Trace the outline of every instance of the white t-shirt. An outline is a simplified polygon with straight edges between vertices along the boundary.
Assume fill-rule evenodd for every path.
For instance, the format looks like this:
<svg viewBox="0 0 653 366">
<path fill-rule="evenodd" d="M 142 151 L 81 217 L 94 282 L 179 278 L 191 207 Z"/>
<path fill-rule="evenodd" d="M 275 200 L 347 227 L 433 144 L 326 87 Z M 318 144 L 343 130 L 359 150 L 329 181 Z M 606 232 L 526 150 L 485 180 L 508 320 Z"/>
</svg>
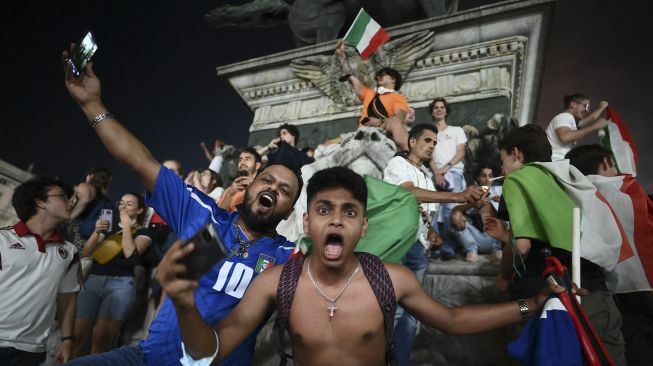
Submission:
<svg viewBox="0 0 653 366">
<path fill-rule="evenodd" d="M 558 137 L 556 129 L 563 127 L 567 127 L 574 131 L 578 130 L 575 119 L 571 113 L 563 112 L 554 117 L 549 124 L 546 130 L 546 134 L 551 145 L 552 149 L 552 161 L 560 160 L 564 159 L 564 157 L 574 146 L 575 142 L 567 144 L 562 143 Z"/>
<path fill-rule="evenodd" d="M 412 182 L 415 187 L 433 191 L 436 191 L 432 179 L 432 174 L 423 164 L 419 169 L 412 164 L 406 159 L 397 155 L 391 159 L 384 170 L 383 179 L 386 182 L 396 185 L 400 185 L 405 182 Z M 423 210 L 429 213 L 437 211 L 439 204 L 437 203 L 421 203 Z"/>
<path fill-rule="evenodd" d="M 39 353 L 45 351 L 45 344 L 55 317 L 57 294 L 76 292 L 80 289 L 79 259 L 76 248 L 72 243 L 67 242 L 57 235 L 53 236 L 53 241 L 44 242 L 31 234 L 24 223 L 20 222 L 13 227 L 0 229 L 0 347 L 13 347 L 22 351 Z"/>
<path fill-rule="evenodd" d="M 418 168 L 412 164 L 406 159 L 397 155 L 391 159 L 384 170 L 383 180 L 391 184 L 400 185 L 405 182 L 412 182 L 414 186 L 420 188 L 428 190 L 435 191 L 432 179 L 432 175 L 428 169 L 423 165 Z M 425 248 L 429 247 L 428 236 L 428 228 L 420 216 L 419 221 L 418 239 Z M 440 203 L 421 203 L 422 210 L 426 212 L 430 218 L 434 217 Z"/>
<path fill-rule="evenodd" d="M 444 165 L 452 160 L 456 153 L 456 147 L 460 144 L 465 144 L 467 140 L 464 130 L 460 127 L 456 126 L 447 126 L 443 131 L 439 131 L 437 135 L 437 144 L 433 155 L 433 159 L 437 168 L 442 168 Z M 462 160 L 452 167 L 454 168 L 459 168 L 463 169 L 465 167 Z"/>
</svg>

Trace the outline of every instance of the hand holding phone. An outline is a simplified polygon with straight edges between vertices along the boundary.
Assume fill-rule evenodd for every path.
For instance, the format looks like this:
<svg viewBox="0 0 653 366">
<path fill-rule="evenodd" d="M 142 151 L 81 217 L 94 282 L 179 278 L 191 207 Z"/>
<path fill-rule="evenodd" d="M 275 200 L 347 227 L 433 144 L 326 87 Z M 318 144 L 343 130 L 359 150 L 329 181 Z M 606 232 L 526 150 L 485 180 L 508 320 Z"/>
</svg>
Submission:
<svg viewBox="0 0 653 366">
<path fill-rule="evenodd" d="M 102 209 L 100 213 L 99 220 L 103 220 L 107 221 L 109 226 L 108 227 L 107 232 L 111 232 L 112 231 L 113 217 L 113 211 L 110 209 Z"/>
<path fill-rule="evenodd" d="M 178 261 L 186 266 L 186 273 L 179 276 L 181 278 L 192 279 L 196 279 L 203 275 L 216 265 L 221 260 L 226 256 L 227 250 L 218 234 L 214 229 L 210 223 L 203 227 L 189 240 L 182 244 L 182 247 L 192 243 L 194 244 L 194 249 Z"/>
<path fill-rule="evenodd" d="M 84 69 L 91 58 L 98 48 L 92 33 L 89 31 L 71 51 L 70 58 L 68 60 L 72 67 L 72 72 L 75 77 L 79 77 L 81 73 Z"/>
</svg>

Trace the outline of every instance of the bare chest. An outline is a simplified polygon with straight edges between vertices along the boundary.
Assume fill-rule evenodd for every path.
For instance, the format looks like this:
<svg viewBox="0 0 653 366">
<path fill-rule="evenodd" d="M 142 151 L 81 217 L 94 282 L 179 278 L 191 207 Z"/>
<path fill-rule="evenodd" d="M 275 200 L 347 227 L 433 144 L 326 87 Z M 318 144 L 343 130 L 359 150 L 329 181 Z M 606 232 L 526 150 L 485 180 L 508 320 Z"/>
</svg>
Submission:
<svg viewBox="0 0 653 366">
<path fill-rule="evenodd" d="M 299 281 L 289 318 L 289 329 L 293 346 L 293 353 L 300 357 L 310 354 L 312 359 L 346 360 L 352 356 L 359 361 L 363 358 L 368 357 L 370 353 L 383 355 L 385 350 L 385 342 L 383 317 L 377 300 L 368 282 L 363 278 L 353 282 L 334 304 L 324 298 L 317 291 L 307 279 L 302 277 Z M 328 295 L 333 297 L 337 294 L 337 290 L 322 289 Z M 309 364 L 322 364 L 318 363 L 309 362 Z"/>
</svg>

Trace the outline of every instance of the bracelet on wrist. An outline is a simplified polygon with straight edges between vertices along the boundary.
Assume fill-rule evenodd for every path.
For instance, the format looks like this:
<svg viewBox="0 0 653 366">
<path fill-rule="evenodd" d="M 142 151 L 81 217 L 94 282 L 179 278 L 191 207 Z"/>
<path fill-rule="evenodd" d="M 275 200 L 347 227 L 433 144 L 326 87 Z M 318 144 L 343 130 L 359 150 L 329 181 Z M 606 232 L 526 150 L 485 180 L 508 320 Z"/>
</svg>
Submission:
<svg viewBox="0 0 653 366">
<path fill-rule="evenodd" d="M 68 335 L 70 336 L 65 336 L 61 337 L 61 342 L 68 340 L 72 341 L 76 341 L 74 340 L 76 339 L 74 335 Z"/>
<path fill-rule="evenodd" d="M 521 315 L 522 320 L 525 324 L 530 318 L 530 313 L 527 302 L 525 299 L 521 299 L 517 300 L 519 307 Z"/>
<path fill-rule="evenodd" d="M 97 125 L 101 122 L 107 119 L 115 117 L 114 116 L 112 113 L 108 112 L 105 113 L 99 114 L 89 121 L 91 123 L 92 127 L 92 128 L 96 128 Z"/>
</svg>

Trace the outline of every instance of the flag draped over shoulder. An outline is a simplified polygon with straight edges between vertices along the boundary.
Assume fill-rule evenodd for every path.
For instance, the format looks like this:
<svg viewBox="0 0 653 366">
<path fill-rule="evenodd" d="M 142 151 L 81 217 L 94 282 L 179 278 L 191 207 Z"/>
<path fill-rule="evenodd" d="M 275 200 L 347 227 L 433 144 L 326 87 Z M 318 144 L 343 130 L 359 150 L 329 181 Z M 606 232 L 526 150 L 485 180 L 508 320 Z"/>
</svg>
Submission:
<svg viewBox="0 0 653 366">
<path fill-rule="evenodd" d="M 417 199 L 413 193 L 398 186 L 390 184 L 369 176 L 365 176 L 368 193 L 367 209 L 368 227 L 366 235 L 360 239 L 355 249 L 356 252 L 365 252 L 377 255 L 382 261 L 398 263 L 416 242 L 420 219 Z M 303 243 L 312 251 L 310 239 L 304 239 Z"/>
<path fill-rule="evenodd" d="M 345 35 L 344 40 L 355 47 L 360 54 L 363 60 L 370 56 L 377 48 L 390 39 L 389 34 L 362 8 L 361 8 L 353 23 Z"/>
<path fill-rule="evenodd" d="M 653 282 L 653 203 L 639 183 L 630 175 L 624 175 L 613 177 L 607 177 L 596 175 L 589 175 L 588 179 L 593 183 L 611 206 L 619 219 L 629 240 L 629 243 L 634 255 L 616 265 L 613 271 L 607 273 L 607 282 L 608 288 L 616 293 L 625 293 L 639 291 L 651 291 Z"/>
<path fill-rule="evenodd" d="M 638 162 L 638 155 L 635 143 L 625 124 L 612 107 L 608 106 L 606 112 L 608 120 L 608 124 L 604 129 L 605 135 L 602 139 L 602 145 L 613 153 L 616 161 L 618 171 L 623 174 L 629 174 L 636 177 L 636 169 Z"/>
<path fill-rule="evenodd" d="M 539 317 L 532 318 L 520 334 L 519 338 L 508 345 L 508 351 L 510 355 L 525 365 L 535 366 L 552 365 L 560 366 L 585 365 L 583 354 L 578 335 L 571 317 L 559 298 L 554 295 L 547 300 Z"/>
<path fill-rule="evenodd" d="M 503 193 L 509 212 L 513 236 L 543 240 L 555 247 L 571 251 L 572 247 L 572 208 L 579 207 L 582 213 L 580 255 L 584 258 L 608 270 L 612 270 L 617 262 L 633 255 L 622 227 L 610 207 L 589 180 L 566 160 L 528 164 L 521 169 L 510 174 L 506 179 L 503 186 Z"/>
</svg>

